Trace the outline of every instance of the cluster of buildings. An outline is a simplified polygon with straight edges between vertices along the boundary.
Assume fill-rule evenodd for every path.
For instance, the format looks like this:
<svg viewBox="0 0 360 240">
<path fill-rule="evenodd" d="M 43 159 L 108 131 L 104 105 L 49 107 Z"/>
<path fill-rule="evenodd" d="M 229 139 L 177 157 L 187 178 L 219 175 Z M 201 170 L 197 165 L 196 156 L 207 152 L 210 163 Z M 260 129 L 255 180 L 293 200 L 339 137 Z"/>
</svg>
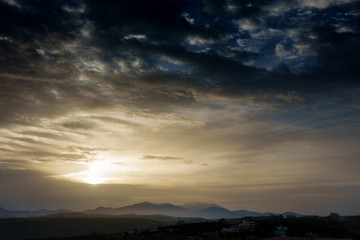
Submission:
<svg viewBox="0 0 360 240">
<path fill-rule="evenodd" d="M 237 233 L 246 230 L 250 231 L 254 231 L 255 229 L 255 222 L 253 221 L 243 220 L 239 220 L 237 221 L 229 227 L 225 227 L 221 229 L 221 232 L 224 233 Z"/>
</svg>

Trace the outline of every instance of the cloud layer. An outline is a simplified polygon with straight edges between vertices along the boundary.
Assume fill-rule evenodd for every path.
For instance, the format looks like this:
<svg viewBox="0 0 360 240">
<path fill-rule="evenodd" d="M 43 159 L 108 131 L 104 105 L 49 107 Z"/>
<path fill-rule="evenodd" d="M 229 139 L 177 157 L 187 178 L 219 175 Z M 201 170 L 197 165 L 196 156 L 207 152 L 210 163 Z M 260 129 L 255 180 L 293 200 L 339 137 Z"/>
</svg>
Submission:
<svg viewBox="0 0 360 240">
<path fill-rule="evenodd" d="M 166 201 L 165 193 L 180 191 L 191 201 L 212 201 L 235 207 L 271 211 L 259 199 L 274 195 L 270 191 L 279 191 L 286 200 L 298 196 L 286 210 L 274 203 L 274 207 L 280 211 L 293 210 L 304 212 L 316 209 L 325 198 L 329 199 L 328 207 L 320 211 L 359 212 L 356 204 L 348 204 L 346 209 L 335 204 L 339 196 L 347 196 L 348 202 L 359 200 L 359 126 L 360 30 L 360 2 L 353 0 L 331 1 L 237 1 L 233 0 L 173 1 L 49 1 L 1 0 L 0 8 L 0 167 L 12 181 L 11 174 L 24 175 L 18 181 L 45 175 L 65 186 L 103 182 L 111 184 L 102 188 L 111 189 L 112 184 L 132 185 L 137 189 L 157 189 L 153 195 L 139 196 L 137 191 L 124 190 L 124 202 L 129 203 L 136 200 Z M 21 184 L 2 183 L 1 189 L 13 188 L 14 195 L 9 194 L 1 205 L 19 208 L 27 201 L 14 205 L 9 204 L 20 198 Z M 321 186 L 326 186 L 310 210 L 305 205 Z M 77 209 L 88 195 L 79 192 L 82 200 L 73 204 Z M 32 193 L 27 193 L 23 198 L 33 199 Z M 56 201 L 48 206 L 61 207 Z M 201 189 L 202 196 L 197 195 L 195 189 Z M 33 200 L 27 206 L 37 207 Z M 100 199 L 113 198 L 106 194 Z"/>
</svg>

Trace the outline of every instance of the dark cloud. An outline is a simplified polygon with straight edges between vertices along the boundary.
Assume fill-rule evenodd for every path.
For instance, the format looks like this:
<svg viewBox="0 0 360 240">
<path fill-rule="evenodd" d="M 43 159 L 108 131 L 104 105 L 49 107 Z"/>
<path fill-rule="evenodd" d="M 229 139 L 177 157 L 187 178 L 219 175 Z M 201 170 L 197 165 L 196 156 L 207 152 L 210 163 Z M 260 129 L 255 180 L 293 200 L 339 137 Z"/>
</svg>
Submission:
<svg viewBox="0 0 360 240">
<path fill-rule="evenodd" d="M 33 138 L 17 137 L 8 137 L 9 139 L 9 141 L 15 141 L 20 142 L 24 144 L 36 145 L 51 146 L 55 146 L 42 141 L 31 139 Z"/>
<path fill-rule="evenodd" d="M 296 44 L 301 45 L 309 45 L 314 54 L 318 65 L 307 69 L 301 73 L 292 73 L 291 68 L 285 65 L 281 68 L 267 70 L 246 66 L 242 62 L 247 60 L 247 52 L 243 51 L 236 55 L 230 55 L 219 54 L 218 48 L 222 47 L 219 36 L 229 34 L 231 38 L 225 41 L 226 46 L 230 46 L 234 44 L 231 39 L 237 34 L 235 29 L 221 27 L 225 25 L 231 25 L 237 18 L 220 18 L 229 14 L 224 9 L 224 2 L 204 1 L 204 8 L 197 8 L 198 12 L 202 11 L 216 13 L 220 20 L 216 23 L 209 21 L 198 21 L 203 29 L 211 29 L 219 33 L 217 38 L 213 33 L 206 35 L 210 31 L 205 31 L 185 21 L 182 14 L 191 5 L 173 5 L 166 3 L 159 3 L 149 8 L 165 9 L 169 11 L 149 11 L 145 14 L 137 10 L 135 15 L 108 14 L 108 18 L 96 21 L 96 16 L 104 14 L 106 6 L 91 13 L 93 17 L 92 21 L 100 26 L 95 28 L 93 33 L 96 40 L 111 41 L 111 44 L 98 44 L 94 42 L 100 49 L 104 50 L 103 54 L 110 59 L 128 52 L 133 58 L 137 58 L 142 62 L 141 69 L 143 73 L 139 76 L 146 82 L 154 84 L 155 78 L 162 79 L 163 71 L 156 68 L 160 63 L 157 58 L 165 56 L 180 62 L 180 69 L 188 66 L 189 72 L 178 72 L 184 76 L 189 75 L 189 79 L 182 77 L 178 83 L 176 76 L 161 82 L 162 86 L 173 87 L 174 84 L 180 87 L 187 88 L 191 87 L 200 91 L 210 92 L 216 88 L 216 93 L 224 95 L 230 94 L 241 95 L 248 92 L 256 94 L 259 90 L 281 92 L 294 90 L 299 91 L 318 91 L 322 89 L 332 90 L 336 87 L 348 87 L 357 86 L 357 82 L 353 80 L 356 73 L 357 54 L 355 50 L 350 56 L 348 50 L 353 49 L 359 41 L 356 33 L 337 33 L 329 30 L 331 22 L 326 22 L 316 27 L 314 23 L 303 29 L 299 25 L 287 26 L 284 18 L 277 27 L 280 32 L 289 29 L 300 30 L 299 35 L 311 37 L 301 37 Z M 297 2 L 284 2 L 265 1 L 254 4 L 244 2 L 237 6 L 239 16 L 256 22 L 263 12 L 269 11 L 268 7 L 282 4 L 284 9 L 290 10 L 301 5 Z M 197 45 L 207 45 L 211 47 L 212 51 L 191 51 L 186 39 L 193 37 L 204 37 L 198 41 Z M 267 27 L 275 27 L 273 17 L 262 17 L 259 31 Z M 141 41 L 136 39 L 124 41 L 124 37 L 137 34 L 145 36 L 145 40 Z M 123 7 L 131 12 L 135 5 L 129 4 L 123 5 L 110 5 L 115 9 Z M 352 5 L 342 6 L 342 11 L 349 11 Z M 324 14 L 325 10 L 314 11 L 315 16 Z M 211 39 L 216 42 L 209 45 L 206 41 Z M 356 17 L 352 17 L 351 22 L 356 23 Z M 323 70 L 330 68 L 332 72 Z M 152 13 L 157 14 L 154 19 Z M 314 21 L 315 17 L 307 21 Z M 133 23 L 136 27 L 131 27 Z"/>
<path fill-rule="evenodd" d="M 111 150 L 109 148 L 99 147 L 93 148 L 95 147 L 91 147 L 75 146 L 70 146 L 66 148 L 67 150 L 72 151 L 80 151 L 85 152 L 89 153 L 87 152 L 100 151 L 107 151 Z"/>
<path fill-rule="evenodd" d="M 183 158 L 167 156 L 160 156 L 144 155 L 142 159 L 147 160 L 152 160 L 169 161 L 178 161 L 185 164 L 192 165 L 208 166 L 208 164 L 198 163 L 192 160 L 188 160 Z"/>
<path fill-rule="evenodd" d="M 113 117 L 97 116 L 92 116 L 93 119 L 100 120 L 107 123 L 116 124 L 122 125 L 130 127 L 135 127 L 140 126 L 140 125 L 132 121 L 128 121 L 118 118 Z"/>
<path fill-rule="evenodd" d="M 21 134 L 27 136 L 38 137 L 47 139 L 58 140 L 69 140 L 72 138 L 65 136 L 65 135 L 61 133 L 56 133 L 45 132 L 37 131 L 22 131 Z"/>
<path fill-rule="evenodd" d="M 70 57 L 67 53 L 62 51 L 62 44 L 66 43 L 75 39 L 78 31 L 82 24 L 74 14 L 67 13 L 63 8 L 66 1 L 59 3 L 43 1 L 36 1 L 32 2 L 22 1 L 17 1 L 21 7 L 11 6 L 5 2 L 0 2 L 0 8 L 2 19 L 2 23 L 0 27 L 0 33 L 3 38 L 0 42 L 1 46 L 1 52 L 0 65 L 2 75 L 6 73 L 9 74 L 22 75 L 27 78 L 44 79 L 59 79 L 64 82 L 64 77 L 68 78 L 72 76 L 71 66 L 62 61 Z"/>
<path fill-rule="evenodd" d="M 89 122 L 88 122 L 70 121 L 72 122 L 67 122 L 62 124 L 63 127 L 75 130 L 88 130 L 92 129 L 97 125 Z"/>
<path fill-rule="evenodd" d="M 154 160 L 152 159 L 159 160 L 183 160 L 183 158 L 174 157 L 168 156 L 158 156 L 147 155 L 143 156 L 143 159 L 148 160 Z"/>
<path fill-rule="evenodd" d="M 277 16 L 271 16 L 270 7 L 281 6 L 288 15 L 295 18 L 297 13 L 289 10 L 302 6 L 296 1 L 287 2 L 279 1 L 262 1 L 254 3 L 243 1 L 205 1 L 201 2 L 185 1 L 158 1 L 152 4 L 146 1 L 124 2 L 110 1 L 100 4 L 96 1 L 50 3 L 46 1 L 16 1 L 20 7 L 12 6 L 5 2 L 1 2 L 2 15 L 0 48 L 2 52 L 0 61 L 2 82 L 8 82 L 7 87 L 18 94 L 11 98 L 20 102 L 12 108 L 24 112 L 19 105 L 23 105 L 26 101 L 34 108 L 34 101 L 23 97 L 31 89 L 36 89 L 37 94 L 33 98 L 39 100 L 48 109 L 59 101 L 41 89 L 50 84 L 61 83 L 51 86 L 61 92 L 61 88 L 71 91 L 71 98 L 75 101 L 79 98 L 88 98 L 84 105 L 103 104 L 96 96 L 101 95 L 96 86 L 105 84 L 110 78 L 115 91 L 135 91 L 130 97 L 141 106 L 150 99 L 160 102 L 169 101 L 174 103 L 185 101 L 194 102 L 193 93 L 214 93 L 224 96 L 230 95 L 241 96 L 245 94 L 261 94 L 265 92 L 279 92 L 298 91 L 304 94 L 322 89 L 333 90 L 358 86 L 357 78 L 359 53 L 356 47 L 359 43 L 358 28 L 358 15 L 346 15 L 347 26 L 352 28 L 351 32 L 336 32 L 331 21 L 308 25 L 308 22 L 314 22 L 316 17 L 327 13 L 332 14 L 337 9 L 343 13 L 351 11 L 357 3 L 336 5 L 329 9 L 312 11 L 316 15 L 301 25 L 297 24 L 291 25 Z M 263 53 L 250 52 L 240 48 L 236 43 L 237 38 L 250 39 L 252 37 L 238 32 L 235 22 L 240 19 L 247 19 L 256 23 L 258 32 L 270 27 L 284 32 L 290 30 L 298 31 L 297 45 L 307 46 L 314 53 L 316 64 L 300 73 L 293 73 L 290 65 L 268 70 L 243 64 L 249 61 L 261 61 Z M 264 45 L 263 52 L 272 51 L 280 39 L 275 38 L 267 39 L 269 45 Z M 187 98 L 176 98 L 171 101 L 177 90 L 189 93 Z M 206 17 L 207 13 L 216 16 L 217 21 L 211 21 Z M 78 82 L 82 75 L 92 81 Z M 187 12 L 194 22 L 190 22 L 183 16 Z M 147 87 L 141 89 L 141 95 L 137 92 L 143 84 Z M 273 25 L 276 19 L 281 19 L 277 26 Z M 13 83 L 20 81 L 21 89 Z M 119 72 L 112 77 L 107 73 Z M 193 46 L 188 39 L 194 39 Z M 28 90 L 23 88 L 27 84 Z M 230 37 L 222 40 L 226 36 Z"/>
<path fill-rule="evenodd" d="M 331 96 L 334 100 L 350 106 L 356 104 L 359 69 L 359 15 L 356 10 L 360 2 L 340 3 L 331 2 L 324 7 L 296 1 L 181 1 L 158 1 L 154 3 L 141 0 L 133 2 L 108 1 L 100 4 L 96 1 L 63 1 L 59 3 L 44 1 L 17 1 L 14 6 L 5 1 L 0 2 L 2 20 L 0 24 L 0 50 L 1 106 L 1 124 L 18 123 L 34 124 L 41 118 L 61 115 L 79 110 L 115 107 L 119 105 L 134 106 L 154 112 L 173 112 L 175 107 L 200 106 L 199 99 L 217 97 L 247 101 L 251 105 L 275 110 L 293 108 L 292 103 L 279 96 L 294 92 L 303 98 L 301 105 L 309 106 L 319 103 L 324 97 Z M 93 129 L 97 124 L 90 121 L 77 122 L 72 120 L 61 124 L 69 130 Z M 134 123 L 96 117 L 95 120 L 106 121 L 135 127 Z M 258 51 L 249 50 L 255 42 L 259 42 Z"/>
</svg>

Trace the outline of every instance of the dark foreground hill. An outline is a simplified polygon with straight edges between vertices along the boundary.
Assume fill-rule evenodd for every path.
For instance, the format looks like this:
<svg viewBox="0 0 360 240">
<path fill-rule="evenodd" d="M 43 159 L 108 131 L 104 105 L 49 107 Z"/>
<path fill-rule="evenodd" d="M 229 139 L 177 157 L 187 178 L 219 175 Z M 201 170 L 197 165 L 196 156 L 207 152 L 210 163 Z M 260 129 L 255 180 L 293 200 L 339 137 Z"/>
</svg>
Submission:
<svg viewBox="0 0 360 240">
<path fill-rule="evenodd" d="M 84 236 L 76 236 L 69 238 L 52 238 L 46 240 L 111 240 L 122 239 L 165 240 L 184 240 L 191 239 L 214 240 L 238 240 L 253 239 L 276 240 L 355 240 L 360 239 L 360 216 L 355 216 L 343 218 L 322 217 L 283 218 L 276 216 L 270 217 L 261 217 L 241 219 L 231 219 L 198 223 L 180 224 L 162 227 L 155 231 L 143 231 L 139 233 L 123 233 L 103 234 L 101 233 Z M 279 226 L 286 228 L 286 237 L 277 235 L 274 231 Z M 245 223 L 252 223 L 251 227 Z"/>
<path fill-rule="evenodd" d="M 51 238 L 68 237 L 72 236 L 87 235 L 94 233 L 101 233 L 103 234 L 127 231 L 132 228 L 149 229 L 154 229 L 160 226 L 165 226 L 175 224 L 180 221 L 185 222 L 196 222 L 203 221 L 203 219 L 187 218 L 176 218 L 164 216 L 138 216 L 134 215 L 130 216 L 112 217 L 96 216 L 86 215 L 86 217 L 80 215 L 76 216 L 71 214 L 58 214 L 54 216 L 30 218 L 14 218 L 0 219 L 0 240 L 13 240 Z"/>
</svg>

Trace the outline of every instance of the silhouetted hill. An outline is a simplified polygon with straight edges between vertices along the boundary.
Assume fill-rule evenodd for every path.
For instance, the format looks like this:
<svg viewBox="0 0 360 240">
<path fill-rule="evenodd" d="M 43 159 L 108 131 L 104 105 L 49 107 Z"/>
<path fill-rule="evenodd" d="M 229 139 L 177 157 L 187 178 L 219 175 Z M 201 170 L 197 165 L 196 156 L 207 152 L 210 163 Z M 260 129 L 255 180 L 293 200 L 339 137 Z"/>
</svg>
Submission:
<svg viewBox="0 0 360 240">
<path fill-rule="evenodd" d="M 118 208 L 106 207 L 99 207 L 95 209 L 90 209 L 82 212 L 88 214 L 96 214 L 119 215 L 129 214 L 148 215 L 157 214 L 170 216 L 183 217 L 196 217 L 212 219 L 221 218 L 239 218 L 249 216 L 262 216 L 277 215 L 273 213 L 262 213 L 244 210 L 232 211 L 229 210 L 216 204 L 206 203 L 188 203 L 181 206 L 178 206 L 167 203 L 163 204 L 156 204 L 148 202 L 142 202 L 137 204 L 136 204 Z"/>
<path fill-rule="evenodd" d="M 0 208 L 0 218 L 5 218 L 24 217 L 32 217 L 43 216 L 51 214 L 60 213 L 68 213 L 73 212 L 73 211 L 61 209 L 55 210 L 47 210 L 43 209 L 34 211 L 17 211 L 9 210 L 2 208 Z"/>
<path fill-rule="evenodd" d="M 232 213 L 233 212 L 225 208 L 221 207 L 210 207 L 208 208 L 207 208 L 197 212 L 196 214 L 197 214 L 202 217 L 207 218 L 213 219 L 214 218 L 231 218 Z"/>
<path fill-rule="evenodd" d="M 46 210 L 44 209 L 36 211 L 13 211 L 2 208 L 0 208 L 0 218 L 25 217 L 34 217 L 52 215 L 51 217 L 59 217 L 63 216 L 70 217 L 80 217 L 119 216 L 132 214 L 139 215 L 163 215 L 175 217 L 194 217 L 211 219 L 226 218 L 258 217 L 262 216 L 279 215 L 275 213 L 261 213 L 252 211 L 244 210 L 230 211 L 230 210 L 216 204 L 208 203 L 188 203 L 181 206 L 177 206 L 169 203 L 159 204 L 148 202 L 142 202 L 135 204 L 117 208 L 109 207 L 104 207 L 102 206 L 94 209 L 90 209 L 80 212 L 76 212 L 62 209 L 56 210 Z M 303 216 L 299 214 L 291 212 L 286 212 L 282 214 L 283 216 L 292 215 L 298 217 Z"/>
<path fill-rule="evenodd" d="M 304 216 L 302 215 L 297 213 L 291 212 L 285 212 L 281 214 L 284 216 L 288 216 L 289 215 L 299 217 Z"/>
<path fill-rule="evenodd" d="M 40 217 L 45 218 L 86 218 L 103 217 L 113 217 L 113 215 L 95 214 L 88 214 L 80 212 L 72 212 L 70 213 L 59 213 L 51 214 L 43 216 Z"/>
<path fill-rule="evenodd" d="M 223 207 L 216 204 L 210 203 L 203 203 L 199 202 L 197 203 L 189 203 L 182 205 L 182 207 L 188 209 L 192 216 L 198 216 L 200 217 L 213 219 L 216 218 L 232 218 L 253 217 L 268 216 L 275 215 L 279 215 L 275 213 L 261 213 L 253 211 L 243 210 L 241 210 L 231 211 Z M 291 215 L 302 216 L 299 214 L 287 212 L 286 215 Z"/>
<path fill-rule="evenodd" d="M 144 229 L 149 228 L 156 228 L 160 225 L 164 226 L 166 225 L 177 224 L 178 219 L 174 218 L 168 221 L 160 220 L 136 218 L 119 218 L 99 217 L 93 218 L 85 217 L 69 217 L 71 218 L 63 217 L 56 217 L 52 218 L 46 217 L 38 217 L 36 218 L 16 218 L 0 219 L 0 239 L 9 240 L 15 240 L 41 238 L 64 237 L 83 235 L 87 235 L 93 233 L 110 233 L 127 231 L 131 228 L 140 228 Z"/>
<path fill-rule="evenodd" d="M 119 216 L 109 215 L 102 215 L 79 213 L 59 213 L 46 216 L 29 218 L 14 218 L 0 219 L 0 240 L 14 240 L 40 238 L 66 237 L 83 235 L 87 235 L 93 233 L 100 233 L 104 234 L 108 233 L 125 232 L 132 228 L 149 229 L 155 229 L 161 226 L 165 226 L 177 224 L 180 220 L 183 223 L 193 223 L 204 222 L 206 219 L 196 218 L 182 218 L 159 215 L 143 215 L 143 216 L 131 214 Z"/>
<path fill-rule="evenodd" d="M 157 214 L 170 216 L 183 217 L 187 217 L 192 216 L 187 209 L 167 203 L 161 204 L 156 204 L 148 202 L 144 202 L 136 204 L 118 208 L 112 208 L 100 207 L 93 210 L 87 210 L 83 213 L 92 214 L 99 214 L 120 215 L 129 214 L 150 215 Z"/>
<path fill-rule="evenodd" d="M 99 214 L 95 214 L 76 212 L 74 213 L 60 213 L 54 214 L 38 217 L 39 218 L 44 218 L 42 219 L 51 218 L 116 218 L 120 219 L 118 218 L 124 219 L 122 218 L 133 219 L 146 219 L 151 220 L 160 221 L 168 223 L 174 223 L 180 221 L 186 222 L 189 223 L 206 221 L 207 220 L 203 218 L 183 217 L 175 217 L 164 215 L 155 214 L 153 215 L 141 215 L 131 214 L 119 215 Z"/>
<path fill-rule="evenodd" d="M 180 206 L 186 209 L 187 209 L 192 212 L 196 212 L 212 207 L 222 207 L 216 204 L 210 203 L 197 202 L 193 202 L 195 203 L 187 203 Z"/>
<path fill-rule="evenodd" d="M 235 218 L 240 218 L 249 216 L 254 217 L 267 216 L 274 215 L 278 215 L 274 213 L 261 213 L 252 211 L 244 210 L 236 210 L 238 211 L 233 211 L 232 214 Z"/>
<path fill-rule="evenodd" d="M 250 231 L 245 228 L 236 230 L 237 221 L 232 220 L 199 222 L 195 223 L 181 224 L 160 227 L 155 231 L 147 231 L 134 235 L 118 232 L 110 234 L 106 234 L 99 232 L 86 236 L 82 235 L 69 238 L 49 238 L 45 240 L 104 240 L 131 239 L 166 240 L 203 239 L 216 239 L 220 240 L 229 239 L 255 239 L 278 240 L 352 240 L 360 239 L 360 216 L 352 216 L 343 220 L 326 217 L 319 217 L 315 218 L 311 217 L 291 218 L 292 219 L 273 217 L 252 217 L 247 220 L 254 222 L 254 228 Z M 278 225 L 287 227 L 287 236 L 275 236 L 274 231 Z M 221 231 L 224 229 L 232 229 L 232 232 Z M 1 238 L 1 232 L 0 230 L 0 240 Z"/>
</svg>

